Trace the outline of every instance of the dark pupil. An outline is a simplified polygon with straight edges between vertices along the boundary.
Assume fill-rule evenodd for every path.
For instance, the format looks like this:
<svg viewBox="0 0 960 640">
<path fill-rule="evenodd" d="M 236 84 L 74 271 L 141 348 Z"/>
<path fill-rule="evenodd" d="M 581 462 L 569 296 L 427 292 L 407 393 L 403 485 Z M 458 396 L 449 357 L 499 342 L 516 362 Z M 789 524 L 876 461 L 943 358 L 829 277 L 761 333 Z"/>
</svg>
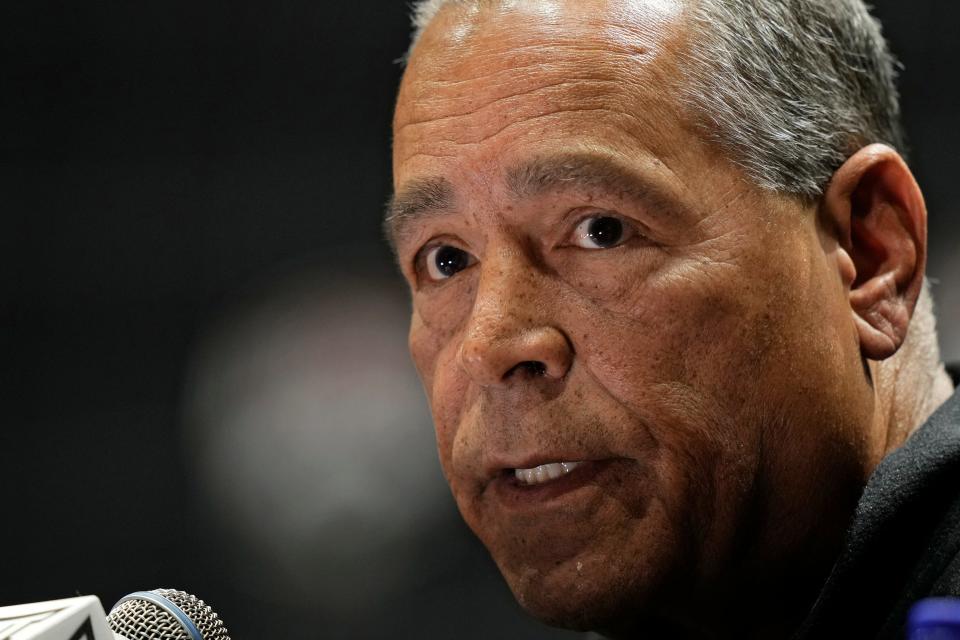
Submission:
<svg viewBox="0 0 960 640">
<path fill-rule="evenodd" d="M 622 237 L 623 233 L 623 228 L 622 223 L 618 219 L 611 217 L 599 217 L 591 221 L 588 228 L 588 235 L 595 244 L 601 247 L 610 247 L 616 245 Z"/>
<path fill-rule="evenodd" d="M 449 277 L 462 270 L 468 266 L 468 254 L 461 250 L 451 246 L 444 246 L 439 249 L 435 255 L 436 267 L 444 276 Z"/>
</svg>

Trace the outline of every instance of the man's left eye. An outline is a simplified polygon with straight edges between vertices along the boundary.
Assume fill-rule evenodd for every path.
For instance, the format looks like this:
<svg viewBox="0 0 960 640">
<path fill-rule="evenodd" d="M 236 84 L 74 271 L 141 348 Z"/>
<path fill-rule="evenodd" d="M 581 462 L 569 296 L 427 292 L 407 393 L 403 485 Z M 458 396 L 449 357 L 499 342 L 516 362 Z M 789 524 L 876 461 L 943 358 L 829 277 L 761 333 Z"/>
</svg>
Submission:
<svg viewBox="0 0 960 640">
<path fill-rule="evenodd" d="M 622 243 L 626 238 L 628 232 L 620 218 L 606 215 L 595 215 L 587 218 L 580 222 L 573 233 L 573 243 L 580 248 L 589 249 L 606 249 L 614 247 Z"/>
</svg>

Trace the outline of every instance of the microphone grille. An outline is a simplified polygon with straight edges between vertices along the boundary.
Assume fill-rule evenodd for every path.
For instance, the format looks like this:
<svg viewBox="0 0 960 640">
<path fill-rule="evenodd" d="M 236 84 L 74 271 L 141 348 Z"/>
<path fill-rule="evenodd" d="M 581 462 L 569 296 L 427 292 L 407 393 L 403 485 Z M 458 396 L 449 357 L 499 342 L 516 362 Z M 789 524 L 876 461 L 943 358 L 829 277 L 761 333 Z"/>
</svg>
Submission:
<svg viewBox="0 0 960 640">
<path fill-rule="evenodd" d="M 230 640 L 227 630 L 218 616 L 203 600 L 183 591 L 168 589 L 156 589 L 152 591 L 132 594 L 120 600 L 109 613 L 107 621 L 112 630 L 128 640 Z M 170 602 L 186 615 L 200 633 L 199 639 L 172 611 L 170 607 L 160 606 Z"/>
</svg>

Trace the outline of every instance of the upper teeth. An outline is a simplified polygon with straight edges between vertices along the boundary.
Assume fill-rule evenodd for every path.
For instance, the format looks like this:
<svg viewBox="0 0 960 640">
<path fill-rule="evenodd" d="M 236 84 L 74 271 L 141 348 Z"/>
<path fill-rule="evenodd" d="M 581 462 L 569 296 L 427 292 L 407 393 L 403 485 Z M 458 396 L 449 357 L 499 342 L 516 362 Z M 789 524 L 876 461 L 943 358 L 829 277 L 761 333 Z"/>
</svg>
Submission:
<svg viewBox="0 0 960 640">
<path fill-rule="evenodd" d="M 515 469 L 515 476 L 521 484 L 531 485 L 543 483 L 560 477 L 569 473 L 581 464 L 581 462 L 560 462 L 541 465 L 534 468 L 526 469 Z"/>
</svg>

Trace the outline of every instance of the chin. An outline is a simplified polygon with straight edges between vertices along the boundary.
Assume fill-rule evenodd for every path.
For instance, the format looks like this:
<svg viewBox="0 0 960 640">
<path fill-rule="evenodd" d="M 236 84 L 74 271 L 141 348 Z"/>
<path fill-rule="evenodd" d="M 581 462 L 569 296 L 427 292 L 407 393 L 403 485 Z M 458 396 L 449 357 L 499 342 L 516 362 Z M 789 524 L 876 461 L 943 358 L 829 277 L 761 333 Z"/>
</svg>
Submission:
<svg viewBox="0 0 960 640">
<path fill-rule="evenodd" d="M 579 631 L 586 631 L 608 628 L 613 620 L 620 618 L 630 609 L 622 600 L 622 594 L 615 594 L 605 590 L 586 592 L 577 590 L 576 585 L 566 585 L 556 588 L 550 588 L 540 584 L 535 585 L 525 585 L 521 587 L 512 587 L 515 596 L 520 605 L 531 615 L 547 625 Z"/>
<path fill-rule="evenodd" d="M 536 586 L 525 581 L 522 590 L 510 584 L 515 596 L 526 612 L 549 626 L 583 632 L 591 631 L 600 633 L 611 640 L 633 638 L 671 638 L 675 640 L 701 640 L 713 636 L 687 621 L 663 611 L 642 585 L 630 584 L 623 585 L 609 582 L 579 583 L 559 585 L 552 587 L 537 581 Z"/>
<path fill-rule="evenodd" d="M 658 581 L 649 569 L 632 565 L 628 566 L 604 557 L 596 557 L 591 560 L 581 559 L 566 560 L 548 568 L 536 567 L 523 567 L 516 571 L 502 570 L 506 579 L 518 602 L 528 613 L 548 625 L 580 631 L 617 629 L 626 626 L 633 628 L 649 615 L 651 604 L 649 595 L 656 590 Z"/>
</svg>

